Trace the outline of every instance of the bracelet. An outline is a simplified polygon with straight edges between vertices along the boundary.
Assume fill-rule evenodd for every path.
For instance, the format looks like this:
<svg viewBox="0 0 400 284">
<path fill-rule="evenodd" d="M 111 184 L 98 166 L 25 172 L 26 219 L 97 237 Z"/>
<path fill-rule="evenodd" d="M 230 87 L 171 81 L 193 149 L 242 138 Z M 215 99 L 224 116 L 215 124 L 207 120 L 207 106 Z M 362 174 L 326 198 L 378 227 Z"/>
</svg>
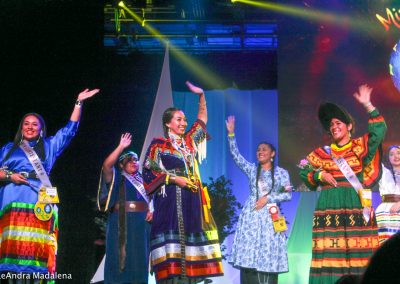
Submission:
<svg viewBox="0 0 400 284">
<path fill-rule="evenodd" d="M 321 180 L 321 179 L 323 171 L 320 171 L 317 176 L 317 178 L 320 182 Z"/>
<path fill-rule="evenodd" d="M 236 135 L 233 133 L 228 133 L 228 137 L 234 137 Z"/>
<path fill-rule="evenodd" d="M 76 99 L 75 106 L 80 107 L 82 106 L 83 102 L 82 101 L 78 99 L 77 101 Z"/>
<path fill-rule="evenodd" d="M 169 183 L 170 175 L 167 175 L 165 180 L 165 184 L 168 185 Z"/>
<path fill-rule="evenodd" d="M 367 103 L 362 105 L 366 108 L 369 108 L 367 107 L 372 106 L 372 103 L 370 102 Z"/>
<path fill-rule="evenodd" d="M 6 181 L 10 181 L 11 179 L 11 177 L 12 173 L 7 171 L 5 173 L 5 179 Z"/>
</svg>

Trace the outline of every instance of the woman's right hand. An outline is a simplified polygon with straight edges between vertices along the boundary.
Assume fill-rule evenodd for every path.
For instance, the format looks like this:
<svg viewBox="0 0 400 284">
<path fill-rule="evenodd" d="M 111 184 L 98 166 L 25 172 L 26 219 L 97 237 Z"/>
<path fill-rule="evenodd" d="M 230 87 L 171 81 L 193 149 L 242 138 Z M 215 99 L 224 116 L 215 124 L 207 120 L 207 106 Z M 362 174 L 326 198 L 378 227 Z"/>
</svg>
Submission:
<svg viewBox="0 0 400 284">
<path fill-rule="evenodd" d="M 226 127 L 229 134 L 230 134 L 234 133 L 235 125 L 235 116 L 228 116 L 228 117 L 226 121 Z"/>
<path fill-rule="evenodd" d="M 371 92 L 372 94 L 373 89 L 374 88 L 372 88 L 366 84 L 364 84 L 359 86 L 358 91 L 353 94 L 353 95 L 359 103 L 365 106 L 366 105 L 370 104 Z"/>
<path fill-rule="evenodd" d="M 398 213 L 400 210 L 400 202 L 397 202 L 393 204 L 390 209 L 390 213 Z"/>
<path fill-rule="evenodd" d="M 185 187 L 190 188 L 197 188 L 197 186 L 190 181 L 190 180 L 185 177 L 178 176 L 174 176 L 172 182 L 174 183 L 180 187 L 183 188 Z M 171 178 L 170 179 L 171 181 Z"/>
<path fill-rule="evenodd" d="M 18 173 L 13 173 L 10 177 L 10 181 L 16 184 L 29 184 L 28 180 L 22 175 Z"/>
<path fill-rule="evenodd" d="M 124 149 L 130 146 L 132 139 L 132 135 L 129 133 L 123 133 L 121 137 L 119 146 L 123 149 Z"/>
<path fill-rule="evenodd" d="M 331 185 L 335 187 L 337 187 L 337 182 L 333 176 L 329 173 L 325 172 L 322 172 L 321 177 L 321 182 L 330 184 Z"/>
</svg>

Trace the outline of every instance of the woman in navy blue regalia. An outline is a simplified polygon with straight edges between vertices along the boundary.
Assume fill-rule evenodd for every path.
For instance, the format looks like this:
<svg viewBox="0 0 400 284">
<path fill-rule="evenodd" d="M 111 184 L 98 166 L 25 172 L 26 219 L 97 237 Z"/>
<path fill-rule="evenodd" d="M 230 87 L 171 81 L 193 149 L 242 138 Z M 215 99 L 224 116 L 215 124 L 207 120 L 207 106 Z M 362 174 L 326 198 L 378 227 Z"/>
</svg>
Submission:
<svg viewBox="0 0 400 284">
<path fill-rule="evenodd" d="M 217 228 L 210 211 L 210 202 L 206 188 L 202 186 L 197 161 L 201 161 L 205 156 L 205 142 L 208 134 L 206 129 L 207 113 L 205 95 L 202 89 L 187 82 L 187 86 L 191 91 L 199 96 L 199 103 L 197 119 L 187 132 L 186 129 L 188 125 L 185 115 L 179 108 L 169 108 L 164 111 L 162 120 L 165 138 L 155 138 L 147 150 L 143 170 L 144 186 L 154 202 L 154 213 L 151 234 L 151 265 L 158 283 L 197 283 L 205 278 L 223 275 Z"/>
<path fill-rule="evenodd" d="M 137 154 L 131 151 L 124 151 L 131 143 L 131 134 L 126 133 L 121 136 L 120 143 L 108 157 L 104 161 L 99 185 L 98 198 L 98 205 L 100 210 L 109 212 L 106 236 L 106 254 L 104 274 L 105 283 L 119 283 L 146 284 L 148 280 L 148 250 L 149 224 L 146 222 L 151 220 L 152 216 L 149 210 L 147 197 L 143 186 L 141 173 L 138 171 L 139 167 L 138 158 Z"/>
</svg>

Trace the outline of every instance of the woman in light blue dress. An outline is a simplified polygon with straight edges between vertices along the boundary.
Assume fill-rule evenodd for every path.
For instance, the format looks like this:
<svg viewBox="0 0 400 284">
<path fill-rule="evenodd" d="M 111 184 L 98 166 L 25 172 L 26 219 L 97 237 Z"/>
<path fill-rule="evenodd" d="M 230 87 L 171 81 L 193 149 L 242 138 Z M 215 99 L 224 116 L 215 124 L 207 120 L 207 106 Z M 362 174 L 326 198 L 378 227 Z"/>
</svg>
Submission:
<svg viewBox="0 0 400 284">
<path fill-rule="evenodd" d="M 257 164 L 248 162 L 238 151 L 234 133 L 235 123 L 235 118 L 231 115 L 226 122 L 230 151 L 237 166 L 246 174 L 249 179 L 250 189 L 250 195 L 246 201 L 238 221 L 232 249 L 228 262 L 241 271 L 241 284 L 250 283 L 278 283 L 278 273 L 288 272 L 288 263 L 286 243 L 287 239 L 284 232 L 275 232 L 272 219 L 278 215 L 274 210 L 279 207 L 279 203 L 285 201 L 289 201 L 291 198 L 290 188 L 291 189 L 289 176 L 286 170 L 274 165 L 275 149 L 270 143 L 264 142 L 260 143 L 257 150 Z"/>
</svg>

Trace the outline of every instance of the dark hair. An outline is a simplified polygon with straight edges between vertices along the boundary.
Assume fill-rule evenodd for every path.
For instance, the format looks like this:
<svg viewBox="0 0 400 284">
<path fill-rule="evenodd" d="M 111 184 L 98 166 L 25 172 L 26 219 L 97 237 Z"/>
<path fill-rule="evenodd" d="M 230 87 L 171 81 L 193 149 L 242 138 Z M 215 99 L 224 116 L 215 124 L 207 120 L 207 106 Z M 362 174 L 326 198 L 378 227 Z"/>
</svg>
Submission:
<svg viewBox="0 0 400 284">
<path fill-rule="evenodd" d="M 398 269 L 400 262 L 400 233 L 396 233 L 384 242 L 381 245 L 375 252 L 370 259 L 367 267 L 363 275 L 360 283 L 364 284 L 369 283 L 400 283 L 400 275 Z"/>
<path fill-rule="evenodd" d="M 387 163 L 388 167 L 392 174 L 394 182 L 395 182 L 395 186 L 397 184 L 396 181 L 394 169 L 390 161 L 389 156 L 390 152 L 392 149 L 396 149 L 400 150 L 400 146 L 398 145 L 393 145 L 389 146 L 387 154 Z"/>
<path fill-rule="evenodd" d="M 175 112 L 177 111 L 181 111 L 181 109 L 173 107 L 170 107 L 165 110 L 162 117 L 162 125 L 163 127 L 164 137 L 168 138 L 168 127 L 165 125 L 170 122 L 172 122 L 171 121 L 173 117 Z"/>
<path fill-rule="evenodd" d="M 271 171 L 272 185 L 270 190 L 271 192 L 274 187 L 275 183 L 274 173 L 275 171 L 275 160 L 273 157 L 271 162 L 272 166 Z M 261 171 L 261 165 L 262 164 L 258 163 L 257 168 L 256 182 L 257 194 L 257 199 L 259 198 L 258 195 L 258 182 Z M 276 150 L 274 146 L 270 143 L 265 141 L 261 141 L 258 145 L 258 147 L 263 144 L 267 145 L 271 150 L 272 151 L 276 153 Z"/>
<path fill-rule="evenodd" d="M 34 147 L 35 150 L 41 160 L 44 160 L 44 145 L 43 140 L 46 136 L 46 125 L 44 120 L 42 116 L 36 113 L 31 112 L 24 115 L 21 120 L 16 134 L 13 141 L 13 145 L 10 150 L 5 156 L 2 162 L 2 163 L 8 159 L 11 155 L 19 146 L 21 142 L 23 137 L 22 132 L 22 128 L 24 120 L 29 116 L 33 116 L 37 118 L 39 120 L 41 127 L 41 133 L 39 136 L 38 142 Z"/>
<path fill-rule="evenodd" d="M 337 284 L 356 284 L 360 282 L 361 276 L 360 275 L 356 275 L 346 274 L 347 275 L 343 275 L 334 283 Z"/>
</svg>

